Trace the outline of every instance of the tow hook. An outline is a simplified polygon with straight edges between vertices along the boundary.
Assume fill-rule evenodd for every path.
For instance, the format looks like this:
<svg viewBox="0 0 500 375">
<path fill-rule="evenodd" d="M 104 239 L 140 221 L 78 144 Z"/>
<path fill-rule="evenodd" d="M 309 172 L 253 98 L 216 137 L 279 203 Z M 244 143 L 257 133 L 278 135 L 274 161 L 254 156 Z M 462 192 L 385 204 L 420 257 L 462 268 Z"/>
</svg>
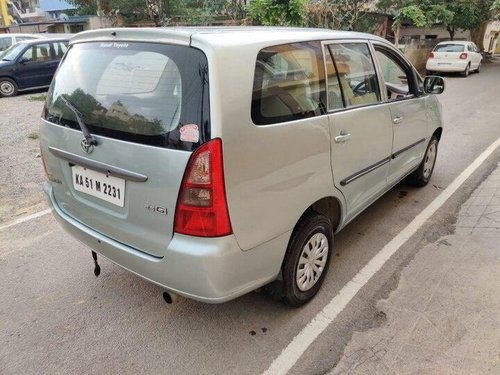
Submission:
<svg viewBox="0 0 500 375">
<path fill-rule="evenodd" d="M 100 274 L 100 267 L 97 260 L 97 253 L 93 251 L 92 252 L 92 259 L 93 257 L 95 267 L 94 268 L 94 273 L 97 278 Z"/>
</svg>

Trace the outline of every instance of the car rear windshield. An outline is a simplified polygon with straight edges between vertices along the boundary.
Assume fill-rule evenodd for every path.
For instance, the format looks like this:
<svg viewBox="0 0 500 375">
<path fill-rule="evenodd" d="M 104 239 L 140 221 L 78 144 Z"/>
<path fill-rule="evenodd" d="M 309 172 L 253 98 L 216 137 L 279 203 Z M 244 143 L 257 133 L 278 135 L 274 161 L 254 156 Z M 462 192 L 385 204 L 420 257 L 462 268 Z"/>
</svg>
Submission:
<svg viewBox="0 0 500 375">
<path fill-rule="evenodd" d="M 92 134 L 143 144 L 176 149 L 191 150 L 210 138 L 208 87 L 208 66 L 206 56 L 199 50 L 184 46 L 146 43 L 112 42 L 91 42 L 72 45 L 55 76 L 48 94 L 44 119 L 53 123 L 79 130 L 77 114 Z"/>
<path fill-rule="evenodd" d="M 437 45 L 434 49 L 434 52 L 463 52 L 465 47 L 464 45 L 460 44 L 439 44 L 441 45 Z"/>
</svg>

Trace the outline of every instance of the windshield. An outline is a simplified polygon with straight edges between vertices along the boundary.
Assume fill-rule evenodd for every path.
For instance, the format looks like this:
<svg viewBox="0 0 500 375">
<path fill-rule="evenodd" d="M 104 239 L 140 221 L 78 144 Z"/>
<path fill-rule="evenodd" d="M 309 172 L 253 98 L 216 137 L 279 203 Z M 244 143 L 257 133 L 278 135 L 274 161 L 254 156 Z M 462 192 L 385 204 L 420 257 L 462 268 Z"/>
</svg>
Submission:
<svg viewBox="0 0 500 375">
<path fill-rule="evenodd" d="M 77 44 L 70 48 L 54 79 L 48 95 L 46 120 L 76 129 L 80 128 L 75 116 L 65 103 L 63 98 L 76 105 L 83 121 L 92 134 L 105 136 L 144 144 L 171 148 L 191 150 L 209 138 L 208 66 L 205 55 L 197 49 L 181 46 L 147 43 L 100 42 Z M 186 125 L 198 130 L 198 136 L 187 139 L 182 137 L 181 128 Z"/>
<path fill-rule="evenodd" d="M 16 59 L 25 47 L 25 44 L 14 44 L 6 50 L 0 53 L 0 56 L 2 60 L 4 60 L 11 61 Z"/>
<path fill-rule="evenodd" d="M 437 45 L 434 50 L 436 52 L 463 52 L 464 50 L 464 45 L 460 44 L 439 44 L 441 45 Z"/>
</svg>

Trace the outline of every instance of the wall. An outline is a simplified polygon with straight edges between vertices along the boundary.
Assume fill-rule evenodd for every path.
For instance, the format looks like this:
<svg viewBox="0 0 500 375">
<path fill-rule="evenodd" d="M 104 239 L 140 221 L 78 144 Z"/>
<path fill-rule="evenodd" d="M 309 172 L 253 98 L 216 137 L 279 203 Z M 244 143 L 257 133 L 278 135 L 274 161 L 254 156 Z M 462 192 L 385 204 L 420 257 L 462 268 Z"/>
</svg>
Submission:
<svg viewBox="0 0 500 375">
<path fill-rule="evenodd" d="M 419 72 L 425 75 L 425 67 L 427 59 L 429 53 L 440 40 L 436 39 L 423 39 L 419 40 L 413 39 L 403 44 L 399 44 L 398 47 L 405 55 L 416 68 Z"/>
<path fill-rule="evenodd" d="M 436 37 L 436 39 L 449 39 L 450 36 L 447 30 L 440 26 L 436 26 L 429 28 L 420 28 L 409 26 L 405 27 L 401 27 L 400 34 L 400 38 L 403 38 L 405 36 L 410 37 L 414 39 L 425 39 L 430 36 Z M 461 40 L 470 40 L 470 31 L 465 31 L 457 30 L 455 33 L 454 39 Z"/>
</svg>

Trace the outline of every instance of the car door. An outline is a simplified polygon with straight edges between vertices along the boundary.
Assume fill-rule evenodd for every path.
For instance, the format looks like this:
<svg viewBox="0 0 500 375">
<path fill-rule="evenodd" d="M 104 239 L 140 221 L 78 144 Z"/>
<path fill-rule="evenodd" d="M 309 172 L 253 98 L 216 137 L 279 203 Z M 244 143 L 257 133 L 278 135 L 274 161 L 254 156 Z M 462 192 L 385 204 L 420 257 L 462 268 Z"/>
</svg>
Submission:
<svg viewBox="0 0 500 375">
<path fill-rule="evenodd" d="M 481 55 L 479 50 L 475 44 L 471 42 L 468 46 L 468 50 L 471 55 L 471 69 L 476 71 L 479 67 L 482 59 L 482 55 Z"/>
<path fill-rule="evenodd" d="M 355 216 L 385 190 L 393 138 L 390 112 L 386 105 L 381 105 L 381 95 L 368 42 L 348 41 L 324 43 L 324 51 L 327 75 L 327 104 L 331 134 L 331 163 L 335 186 L 343 193 L 347 207 L 347 222 Z"/>
<path fill-rule="evenodd" d="M 48 86 L 50 83 L 57 67 L 59 61 L 54 57 L 53 50 L 50 41 L 31 45 L 30 44 L 17 60 L 16 69 L 16 78 L 19 88 L 23 89 Z"/>
<path fill-rule="evenodd" d="M 385 45 L 374 43 L 375 55 L 379 71 L 380 83 L 384 90 L 384 100 L 389 106 L 391 117 L 391 124 L 393 128 L 393 142 L 390 167 L 388 177 L 388 184 L 392 185 L 414 170 L 420 163 L 429 138 L 426 97 L 420 93 L 418 76 L 411 65 L 395 50 Z"/>
</svg>

